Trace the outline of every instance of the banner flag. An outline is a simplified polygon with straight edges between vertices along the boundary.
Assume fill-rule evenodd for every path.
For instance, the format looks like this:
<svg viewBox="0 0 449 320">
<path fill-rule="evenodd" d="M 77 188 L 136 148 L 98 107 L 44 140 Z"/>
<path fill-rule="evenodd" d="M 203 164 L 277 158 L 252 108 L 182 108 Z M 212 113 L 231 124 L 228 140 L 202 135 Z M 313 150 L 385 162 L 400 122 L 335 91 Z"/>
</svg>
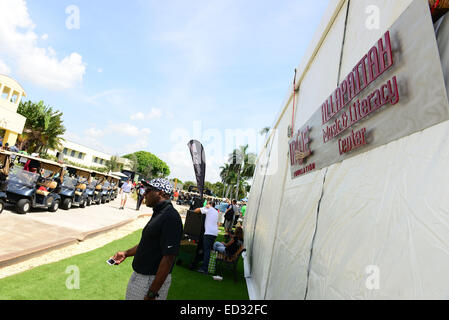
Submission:
<svg viewBox="0 0 449 320">
<path fill-rule="evenodd" d="M 203 192 L 205 180 L 206 166 L 205 156 L 204 149 L 202 145 L 199 141 L 195 140 L 191 140 L 188 145 L 192 158 L 197 184 L 201 199 L 203 196 Z"/>
</svg>

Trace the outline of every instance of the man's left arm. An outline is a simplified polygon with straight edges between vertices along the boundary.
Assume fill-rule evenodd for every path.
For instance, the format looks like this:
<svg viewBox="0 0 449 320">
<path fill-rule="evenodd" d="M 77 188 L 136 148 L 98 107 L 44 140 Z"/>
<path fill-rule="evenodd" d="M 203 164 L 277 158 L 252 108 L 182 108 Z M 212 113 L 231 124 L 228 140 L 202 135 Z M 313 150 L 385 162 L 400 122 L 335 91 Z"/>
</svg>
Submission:
<svg viewBox="0 0 449 320">
<path fill-rule="evenodd" d="M 164 283 L 172 268 L 174 264 L 175 260 L 180 248 L 180 244 L 182 236 L 182 230 L 183 228 L 181 220 L 179 216 L 178 219 L 171 218 L 166 221 L 163 226 L 161 232 L 161 236 L 160 243 L 162 254 L 162 258 L 157 270 L 155 278 L 152 283 L 149 289 L 150 292 L 157 294 L 160 289 Z M 146 295 L 145 300 L 155 300 L 155 298 L 150 298 Z"/>
</svg>

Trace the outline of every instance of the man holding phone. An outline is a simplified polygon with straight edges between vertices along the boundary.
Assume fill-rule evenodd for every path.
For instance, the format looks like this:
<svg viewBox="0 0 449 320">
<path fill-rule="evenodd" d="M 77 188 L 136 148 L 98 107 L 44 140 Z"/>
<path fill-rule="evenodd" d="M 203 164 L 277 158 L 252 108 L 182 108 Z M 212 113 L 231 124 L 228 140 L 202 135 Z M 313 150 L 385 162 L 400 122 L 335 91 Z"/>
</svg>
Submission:
<svg viewBox="0 0 449 320">
<path fill-rule="evenodd" d="M 149 181 L 142 181 L 146 189 L 145 195 L 146 205 L 153 208 L 153 216 L 143 230 L 141 239 L 139 244 L 134 247 L 122 252 L 117 252 L 112 258 L 118 266 L 128 257 L 134 257 L 132 265 L 134 271 L 129 281 L 126 294 L 126 300 L 164 300 L 167 298 L 169 288 L 171 284 L 171 272 L 177 255 L 179 251 L 183 228 L 181 217 L 171 203 L 170 198 L 173 188 L 166 179 L 159 178 Z"/>
</svg>

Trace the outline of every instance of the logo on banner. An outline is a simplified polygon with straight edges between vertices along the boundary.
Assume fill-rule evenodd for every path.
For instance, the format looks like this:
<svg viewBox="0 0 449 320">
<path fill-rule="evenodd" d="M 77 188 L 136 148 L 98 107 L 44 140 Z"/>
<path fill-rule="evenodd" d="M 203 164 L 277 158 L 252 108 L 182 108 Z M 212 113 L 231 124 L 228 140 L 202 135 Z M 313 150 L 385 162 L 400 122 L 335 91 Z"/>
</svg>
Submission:
<svg viewBox="0 0 449 320">
<path fill-rule="evenodd" d="M 310 127 L 308 126 L 302 130 L 298 130 L 297 134 L 292 138 L 294 139 L 290 144 L 290 151 L 291 165 L 301 165 L 305 163 L 307 159 L 311 154 L 310 145 L 310 136 L 309 138 Z"/>
<path fill-rule="evenodd" d="M 291 166 L 301 166 L 305 165 L 304 167 L 300 168 L 293 173 L 295 177 L 309 172 L 315 169 L 315 163 L 309 164 L 307 166 L 307 159 L 313 154 L 310 148 L 310 144 L 311 140 L 309 135 L 311 128 L 308 126 L 303 129 L 298 131 L 289 145 L 290 149 L 290 160 Z"/>
</svg>

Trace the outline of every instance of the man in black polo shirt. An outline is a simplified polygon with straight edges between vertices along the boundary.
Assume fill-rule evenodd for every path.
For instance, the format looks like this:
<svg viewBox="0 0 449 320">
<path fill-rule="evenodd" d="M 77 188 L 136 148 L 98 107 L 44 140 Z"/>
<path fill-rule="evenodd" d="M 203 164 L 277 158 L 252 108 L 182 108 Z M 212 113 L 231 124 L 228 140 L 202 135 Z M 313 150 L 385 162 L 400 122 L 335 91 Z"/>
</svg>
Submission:
<svg viewBox="0 0 449 320">
<path fill-rule="evenodd" d="M 143 230 L 141 239 L 138 245 L 124 252 L 117 252 L 113 257 L 117 265 L 121 263 L 128 257 L 135 256 L 132 265 L 134 271 L 128 284 L 126 295 L 126 300 L 156 300 L 165 300 L 171 283 L 171 272 L 173 268 L 174 262 L 179 250 L 183 228 L 182 221 L 179 214 L 171 203 L 170 198 L 173 188 L 166 179 L 155 179 L 148 182 L 144 181 L 143 183 L 146 188 L 145 197 L 147 206 L 153 208 L 153 216 Z"/>
</svg>

